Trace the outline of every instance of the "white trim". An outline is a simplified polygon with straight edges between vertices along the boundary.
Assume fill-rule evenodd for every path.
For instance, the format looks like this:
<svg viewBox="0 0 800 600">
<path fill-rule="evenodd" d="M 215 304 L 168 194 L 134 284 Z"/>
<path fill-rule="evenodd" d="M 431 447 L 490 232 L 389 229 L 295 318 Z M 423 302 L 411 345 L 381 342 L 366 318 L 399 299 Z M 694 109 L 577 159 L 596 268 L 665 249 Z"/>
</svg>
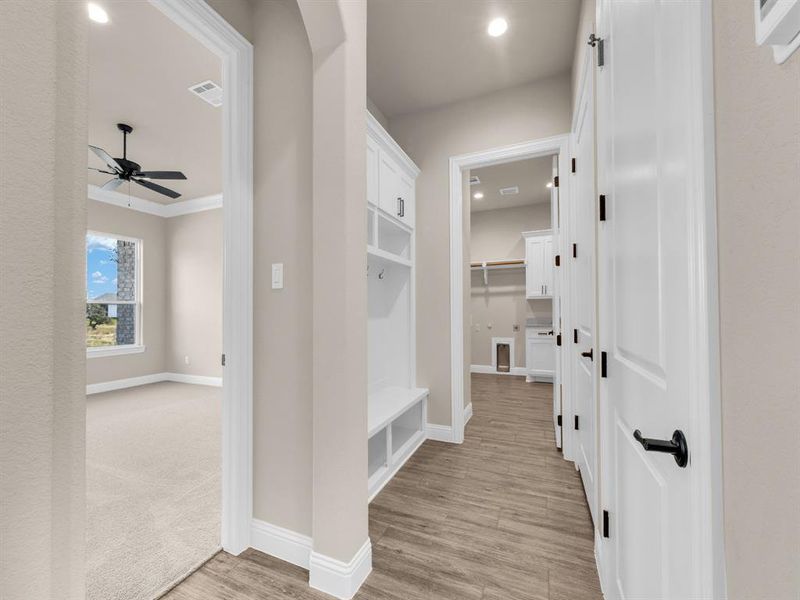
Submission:
<svg viewBox="0 0 800 600">
<path fill-rule="evenodd" d="M 115 356 L 142 353 L 146 351 L 146 346 L 141 344 L 132 344 L 130 345 L 98 346 L 96 347 L 86 347 L 86 353 L 87 359 L 91 359 L 111 356 Z"/>
<path fill-rule="evenodd" d="M 116 191 L 109 191 L 92 184 L 88 184 L 87 189 L 87 195 L 90 200 L 98 201 L 119 207 L 157 216 L 163 216 L 164 205 L 159 203 L 134 196 L 130 196 Z"/>
<path fill-rule="evenodd" d="M 473 405 L 471 402 L 464 410 L 464 421 L 465 427 L 468 422 L 469 422 L 473 415 Z"/>
<path fill-rule="evenodd" d="M 223 295 L 223 351 L 227 357 L 222 414 L 222 501 L 221 536 L 222 548 L 237 556 L 249 546 L 252 516 L 253 476 L 252 458 L 253 300 L 253 46 L 242 35 L 203 0 L 150 0 L 151 4 L 220 58 L 222 65 L 222 84 L 224 99 L 222 108 L 224 224 Z"/>
<path fill-rule="evenodd" d="M 464 368 L 463 359 L 464 353 L 463 308 L 463 219 L 462 174 L 464 170 L 490 166 L 508 162 L 558 154 L 560 165 L 566 165 L 568 160 L 569 135 L 567 134 L 451 157 L 449 161 L 450 171 L 450 302 L 451 409 L 452 437 L 454 442 L 462 444 L 464 437 Z M 562 176 L 560 190 L 565 198 L 568 187 L 568 178 Z"/>
<path fill-rule="evenodd" d="M 122 389 L 166 381 L 165 380 L 166 373 L 156 373 L 153 374 L 92 384 L 86 385 L 86 394 L 89 395 Z"/>
<path fill-rule="evenodd" d="M 370 492 L 368 496 L 368 504 L 374 499 L 399 471 L 410 458 L 428 438 L 426 431 L 420 430 L 411 437 L 397 452 L 393 453 L 391 457 L 388 461 L 391 466 L 378 471 L 370 478 L 369 482 L 374 483 L 373 479 L 381 482 L 373 488 L 369 486 Z M 387 433 L 387 448 L 391 441 L 390 432 L 391 427 Z M 380 474 L 380 478 L 375 476 Z"/>
<path fill-rule="evenodd" d="M 366 579 L 372 569 L 371 554 L 371 543 L 368 538 L 351 560 L 346 563 L 319 553 L 312 551 L 309 563 L 309 586 L 343 600 L 348 600 L 352 598 Z"/>
<path fill-rule="evenodd" d="M 429 440 L 452 443 L 454 443 L 452 427 L 448 426 L 428 423 L 426 426 L 426 436 Z"/>
<path fill-rule="evenodd" d="M 223 387 L 223 381 L 222 377 L 193 375 L 168 372 L 164 374 L 166 381 L 178 382 L 187 384 L 200 385 L 215 387 Z"/>
<path fill-rule="evenodd" d="M 187 200 L 166 205 L 164 205 L 164 217 L 168 218 L 217 209 L 223 207 L 223 199 L 222 194 L 215 194 L 213 195 Z"/>
<path fill-rule="evenodd" d="M 478 374 L 487 374 L 507 376 L 527 376 L 529 373 L 527 369 L 523 367 L 512 367 L 510 372 L 500 372 L 496 371 L 496 367 L 491 365 L 473 365 L 470 366 L 470 372 Z"/>
<path fill-rule="evenodd" d="M 108 191 L 90 183 L 87 188 L 87 195 L 90 200 L 106 203 L 111 205 L 161 217 L 169 218 L 223 207 L 223 197 L 221 193 L 199 198 L 180 201 L 169 204 L 163 204 L 115 191 Z"/>
<path fill-rule="evenodd" d="M 251 525 L 251 533 L 250 544 L 252 548 L 279 559 L 308 570 L 312 551 L 312 538 L 308 536 L 253 518 Z"/>
<path fill-rule="evenodd" d="M 203 385 L 215 387 L 223 387 L 223 381 L 221 377 L 190 375 L 166 372 L 161 372 L 152 374 L 91 384 L 86 385 L 86 393 L 88 395 L 149 384 L 168 381 L 196 385 Z"/>
</svg>

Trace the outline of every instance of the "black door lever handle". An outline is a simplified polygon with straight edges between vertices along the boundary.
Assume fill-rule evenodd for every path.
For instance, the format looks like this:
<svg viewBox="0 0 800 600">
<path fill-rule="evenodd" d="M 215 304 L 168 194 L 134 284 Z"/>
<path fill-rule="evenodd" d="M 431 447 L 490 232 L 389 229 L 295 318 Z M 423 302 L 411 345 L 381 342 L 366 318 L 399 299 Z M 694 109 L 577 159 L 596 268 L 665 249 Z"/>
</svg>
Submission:
<svg viewBox="0 0 800 600">
<path fill-rule="evenodd" d="M 687 466 L 688 462 L 688 446 L 683 432 L 679 430 L 675 430 L 671 440 L 665 440 L 644 438 L 638 429 L 634 431 L 633 436 L 643 447 L 645 451 L 658 452 L 672 454 L 679 467 L 683 468 Z"/>
<path fill-rule="evenodd" d="M 593 361 L 593 348 L 591 348 L 587 351 L 581 352 L 581 356 L 586 357 Z"/>
</svg>

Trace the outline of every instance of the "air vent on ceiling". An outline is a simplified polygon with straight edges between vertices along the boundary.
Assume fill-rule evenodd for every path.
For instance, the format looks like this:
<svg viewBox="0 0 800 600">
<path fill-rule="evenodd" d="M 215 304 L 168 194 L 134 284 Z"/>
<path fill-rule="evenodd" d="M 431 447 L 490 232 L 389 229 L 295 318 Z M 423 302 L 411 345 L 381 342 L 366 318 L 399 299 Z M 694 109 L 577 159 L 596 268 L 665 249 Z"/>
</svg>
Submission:
<svg viewBox="0 0 800 600">
<path fill-rule="evenodd" d="M 515 195 L 519 193 L 519 190 L 518 186 L 511 186 L 513 187 L 508 187 L 500 189 L 499 192 L 502 196 L 509 195 Z"/>
<path fill-rule="evenodd" d="M 480 184 L 480 180 L 478 176 L 473 174 L 470 178 L 469 182 L 470 186 Z"/>
<path fill-rule="evenodd" d="M 223 91 L 221 87 L 212 81 L 208 80 L 189 87 L 188 89 L 193 93 L 214 107 L 218 107 L 222 106 L 223 95 Z"/>
</svg>

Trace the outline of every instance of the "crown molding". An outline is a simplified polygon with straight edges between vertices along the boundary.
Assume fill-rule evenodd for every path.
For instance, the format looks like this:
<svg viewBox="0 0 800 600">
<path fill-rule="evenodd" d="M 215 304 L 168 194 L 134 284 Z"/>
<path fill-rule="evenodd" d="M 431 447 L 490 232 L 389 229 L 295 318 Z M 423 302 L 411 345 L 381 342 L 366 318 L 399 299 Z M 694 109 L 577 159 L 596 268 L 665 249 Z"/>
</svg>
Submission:
<svg viewBox="0 0 800 600">
<path fill-rule="evenodd" d="M 135 196 L 131 196 L 119 192 L 104 190 L 96 185 L 88 184 L 88 195 L 89 199 L 156 216 L 167 218 L 221 208 L 223 204 L 222 193 L 168 204 L 162 204 Z"/>
</svg>

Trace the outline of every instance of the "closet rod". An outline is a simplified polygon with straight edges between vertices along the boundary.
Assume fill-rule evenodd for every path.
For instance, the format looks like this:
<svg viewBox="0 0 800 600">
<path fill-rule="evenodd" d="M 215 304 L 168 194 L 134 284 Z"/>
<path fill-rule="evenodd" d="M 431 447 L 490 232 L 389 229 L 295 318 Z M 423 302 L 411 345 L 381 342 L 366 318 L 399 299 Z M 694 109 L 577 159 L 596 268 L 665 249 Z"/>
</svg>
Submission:
<svg viewBox="0 0 800 600">
<path fill-rule="evenodd" d="M 499 261 L 495 261 L 475 262 L 471 263 L 471 267 L 475 268 L 479 268 L 495 266 L 509 266 L 516 265 L 525 266 L 525 259 L 520 259 L 518 260 Z"/>
</svg>

